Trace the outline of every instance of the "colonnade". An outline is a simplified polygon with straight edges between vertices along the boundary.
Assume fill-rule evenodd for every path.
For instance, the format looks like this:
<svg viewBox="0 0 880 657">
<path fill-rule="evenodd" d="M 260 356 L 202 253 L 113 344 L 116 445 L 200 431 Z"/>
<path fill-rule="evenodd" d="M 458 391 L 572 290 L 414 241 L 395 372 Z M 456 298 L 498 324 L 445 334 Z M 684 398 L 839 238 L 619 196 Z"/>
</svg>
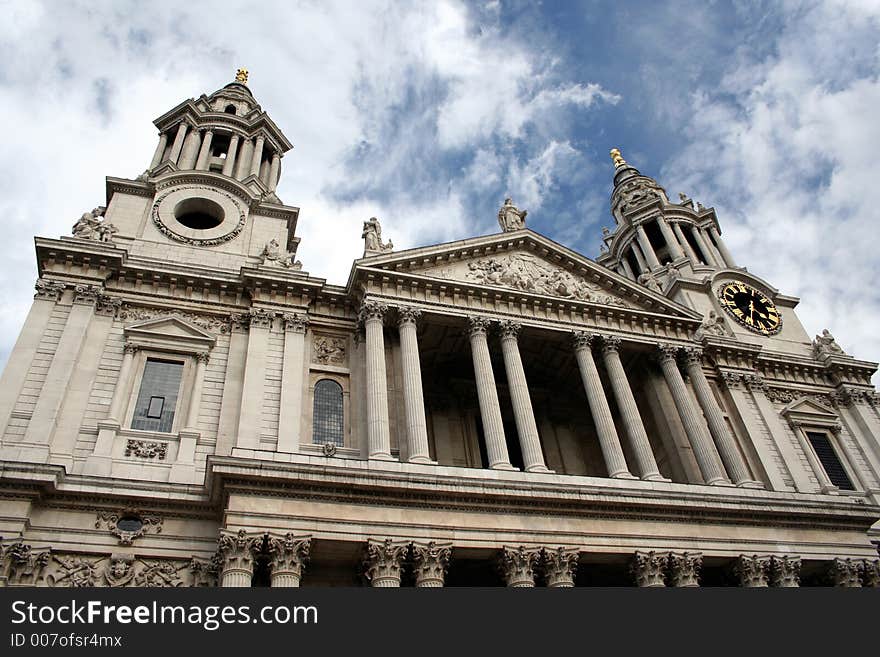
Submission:
<svg viewBox="0 0 880 657">
<path fill-rule="evenodd" d="M 572 334 L 572 346 L 608 475 L 612 478 L 668 481 L 661 474 L 620 355 L 621 338 L 578 330 Z M 508 388 L 525 472 L 548 473 L 518 343 L 521 325 L 508 320 L 498 322 L 482 316 L 469 316 L 467 329 L 489 469 L 512 470 L 489 347 L 490 330 L 497 325 Z M 747 465 L 715 399 L 702 368 L 702 350 L 663 343 L 657 345 L 656 356 L 705 483 L 711 485 L 762 486 L 751 479 Z M 366 408 L 368 453 L 371 460 L 394 460 L 391 450 L 384 338 L 384 323 L 390 307 L 380 301 L 366 300 L 360 311 L 366 334 Z M 400 339 L 408 462 L 430 463 L 416 325 L 422 312 L 405 306 L 396 312 Z M 594 348 L 599 351 L 620 416 L 623 431 L 619 434 L 596 362 Z M 695 394 L 691 394 L 684 381 L 677 361 L 680 351 Z M 622 440 L 626 440 L 633 463 L 627 464 Z"/>
<path fill-rule="evenodd" d="M 656 216 L 635 225 L 635 237 L 625 249 L 631 249 L 636 263 L 635 270 L 625 257 L 620 259 L 621 272 L 636 281 L 641 274 L 648 274 L 659 269 L 663 266 L 645 230 L 645 222 L 656 221 L 670 257 L 674 261 L 687 256 L 694 264 L 703 261 L 708 265 L 714 267 L 736 267 L 735 262 L 715 226 L 704 227 L 676 222 L 670 222 L 665 216 Z M 689 230 L 703 258 L 698 256 L 691 243 L 686 237 L 685 230 Z"/>
<path fill-rule="evenodd" d="M 218 583 L 221 587 L 251 587 L 257 558 L 268 560 L 270 587 L 299 587 L 310 557 L 313 536 L 303 535 L 221 530 L 217 551 Z M 410 570 L 415 587 L 436 588 L 444 586 L 454 552 L 453 543 L 386 538 L 368 540 L 364 543 L 359 571 L 373 588 L 400 588 L 405 570 Z M 518 588 L 535 587 L 539 582 L 550 588 L 574 587 L 581 558 L 581 549 L 568 546 L 503 545 L 488 557 L 507 587 Z M 703 553 L 695 551 L 668 551 L 635 551 L 629 558 L 629 573 L 632 583 L 640 587 L 700 587 Z M 800 586 L 801 558 L 792 554 L 772 555 L 740 554 L 725 565 L 730 578 L 740 587 L 796 587 Z M 880 559 L 833 558 L 825 568 L 827 583 L 842 587 L 880 587 Z"/>
<path fill-rule="evenodd" d="M 209 170 L 212 162 L 212 148 L 217 132 L 214 128 L 199 128 L 185 120 L 179 123 L 172 139 L 167 131 L 161 134 L 149 168 L 151 171 L 165 161 L 173 163 L 181 170 Z M 280 177 L 281 153 L 273 149 L 270 157 L 264 157 L 264 152 L 267 148 L 265 135 L 261 134 L 252 137 L 231 133 L 229 137 L 229 143 L 223 163 L 222 174 L 240 180 L 253 176 L 258 177 L 271 192 L 275 192 Z M 168 144 L 171 140 L 170 150 Z"/>
</svg>

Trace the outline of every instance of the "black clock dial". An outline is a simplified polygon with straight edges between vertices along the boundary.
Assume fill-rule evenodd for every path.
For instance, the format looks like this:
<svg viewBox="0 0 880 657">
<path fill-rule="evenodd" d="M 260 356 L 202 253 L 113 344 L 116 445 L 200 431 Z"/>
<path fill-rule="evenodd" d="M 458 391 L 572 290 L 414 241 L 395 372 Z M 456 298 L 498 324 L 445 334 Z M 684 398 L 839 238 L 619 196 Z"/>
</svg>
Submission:
<svg viewBox="0 0 880 657">
<path fill-rule="evenodd" d="M 740 281 L 732 281 L 720 287 L 719 296 L 721 306 L 742 325 L 751 330 L 766 335 L 776 334 L 781 328 L 782 320 L 778 310 L 769 297 L 762 292 Z"/>
</svg>

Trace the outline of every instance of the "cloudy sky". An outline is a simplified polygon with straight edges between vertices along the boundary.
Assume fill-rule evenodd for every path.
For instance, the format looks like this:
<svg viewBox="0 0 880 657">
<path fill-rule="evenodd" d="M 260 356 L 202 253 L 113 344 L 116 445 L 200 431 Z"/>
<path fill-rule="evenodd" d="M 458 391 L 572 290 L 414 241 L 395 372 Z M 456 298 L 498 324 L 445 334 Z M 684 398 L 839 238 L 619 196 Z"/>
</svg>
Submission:
<svg viewBox="0 0 880 657">
<path fill-rule="evenodd" d="M 529 211 L 528 226 L 589 256 L 597 256 L 602 226 L 614 224 L 608 211 L 611 171 L 608 149 L 618 145 L 628 160 L 660 181 L 675 199 L 680 190 L 717 210 L 727 243 L 738 261 L 786 293 L 803 297 L 798 313 L 811 335 L 828 326 L 846 350 L 864 359 L 880 360 L 879 206 L 874 199 L 880 142 L 880 2 L 604 2 L 353 2 L 187 2 L 36 2 L 0 0 L 0 208 L 3 231 L 0 288 L 0 363 L 5 362 L 31 302 L 35 271 L 33 237 L 66 235 L 80 213 L 104 202 L 104 176 L 136 177 L 148 164 L 157 140 L 151 121 L 186 98 L 212 92 L 231 80 L 237 66 L 251 69 L 250 88 L 296 147 L 285 158 L 279 197 L 301 208 L 299 257 L 312 274 L 343 284 L 352 260 L 361 253 L 360 222 L 374 214 L 399 249 L 495 231 L 497 209 L 506 195 Z"/>
</svg>

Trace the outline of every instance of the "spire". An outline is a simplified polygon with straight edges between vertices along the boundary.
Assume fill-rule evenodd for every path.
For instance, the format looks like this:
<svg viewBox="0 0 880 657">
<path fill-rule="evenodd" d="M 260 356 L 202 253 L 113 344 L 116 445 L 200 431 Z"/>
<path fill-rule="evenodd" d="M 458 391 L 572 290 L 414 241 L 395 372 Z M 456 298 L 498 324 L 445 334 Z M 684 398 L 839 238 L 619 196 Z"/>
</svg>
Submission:
<svg viewBox="0 0 880 657">
<path fill-rule="evenodd" d="M 622 155 L 620 149 L 615 147 L 610 150 L 609 153 L 615 168 L 614 179 L 614 185 L 615 189 L 621 185 L 625 181 L 631 178 L 641 175 L 639 171 L 634 167 L 628 164 Z"/>
</svg>

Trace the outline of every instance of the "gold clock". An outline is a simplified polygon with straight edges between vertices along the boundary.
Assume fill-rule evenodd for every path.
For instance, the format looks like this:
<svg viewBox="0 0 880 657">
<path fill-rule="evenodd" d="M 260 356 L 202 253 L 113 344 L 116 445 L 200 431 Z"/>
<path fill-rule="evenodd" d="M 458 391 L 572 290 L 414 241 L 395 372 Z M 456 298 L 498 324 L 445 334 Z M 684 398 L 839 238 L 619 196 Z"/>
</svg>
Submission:
<svg viewBox="0 0 880 657">
<path fill-rule="evenodd" d="M 719 290 L 718 294 L 721 305 L 736 321 L 752 331 L 765 335 L 771 335 L 779 332 L 782 325 L 782 318 L 774 303 L 762 292 L 740 281 L 731 281 L 723 285 Z"/>
</svg>

